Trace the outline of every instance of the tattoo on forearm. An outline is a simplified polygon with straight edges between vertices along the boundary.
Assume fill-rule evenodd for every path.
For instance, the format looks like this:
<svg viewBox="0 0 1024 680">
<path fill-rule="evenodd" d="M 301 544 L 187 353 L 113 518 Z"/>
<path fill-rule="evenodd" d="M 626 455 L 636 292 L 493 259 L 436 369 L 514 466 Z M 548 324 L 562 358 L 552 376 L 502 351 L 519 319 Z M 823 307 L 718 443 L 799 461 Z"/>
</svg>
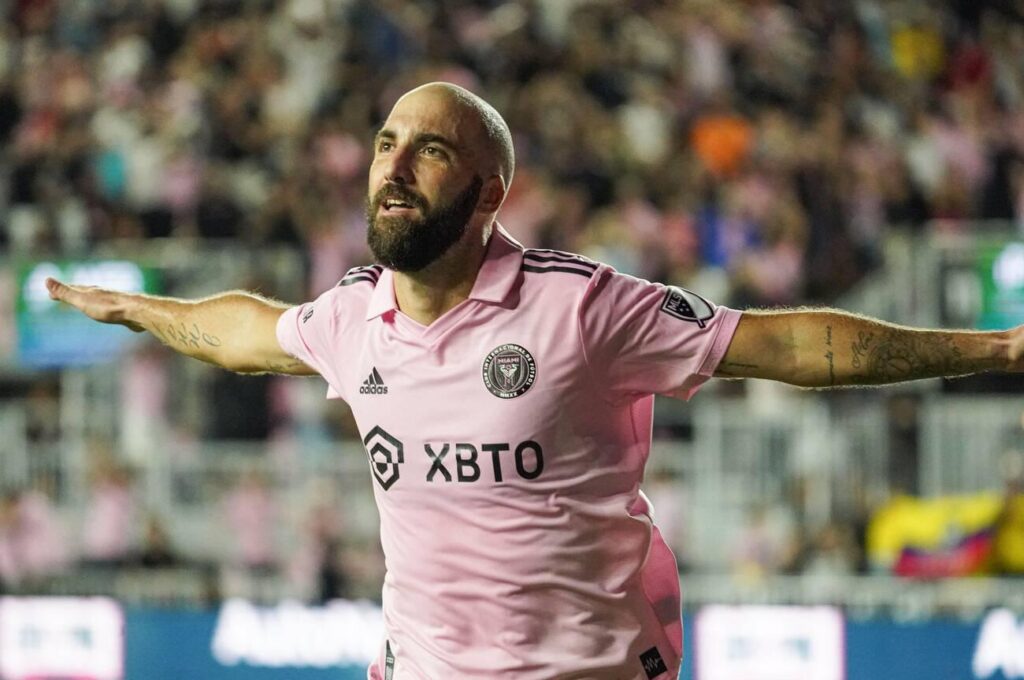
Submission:
<svg viewBox="0 0 1024 680">
<path fill-rule="evenodd" d="M 217 347 L 221 346 L 221 341 L 218 337 L 208 333 L 202 331 L 201 335 L 202 341 L 206 344 L 212 347 Z"/>
<path fill-rule="evenodd" d="M 866 355 L 871 342 L 876 335 L 870 332 L 860 331 L 857 340 L 851 344 L 851 349 L 853 358 L 852 363 L 853 367 L 858 369 L 862 368 L 862 363 Z"/>
<path fill-rule="evenodd" d="M 862 378 L 868 383 L 883 383 L 933 377 L 951 377 L 994 368 L 996 364 L 994 359 L 968 359 L 951 336 L 940 333 L 920 333 L 899 329 L 890 329 L 878 335 L 861 332 L 858 342 L 853 344 L 853 357 L 851 362 L 854 368 L 864 368 Z"/>
<path fill-rule="evenodd" d="M 760 365 L 740 362 L 731 362 L 723 361 L 717 366 L 715 373 L 720 377 L 726 378 L 737 377 L 745 377 L 744 373 L 737 373 L 732 369 L 745 369 L 749 371 L 751 369 L 759 369 Z"/>
<path fill-rule="evenodd" d="M 292 359 L 294 360 L 280 361 L 275 361 L 271 360 L 266 362 L 267 369 L 273 372 L 280 373 L 288 373 L 304 366 L 303 362 Z"/>
<path fill-rule="evenodd" d="M 182 350 L 197 349 L 202 349 L 204 345 L 211 347 L 221 347 L 221 341 L 218 337 L 202 330 L 194 322 L 190 328 L 184 323 L 169 324 L 162 328 L 154 326 L 154 334 L 165 344 Z"/>
<path fill-rule="evenodd" d="M 935 336 L 913 335 L 904 332 L 895 331 L 884 334 L 875 346 L 871 347 L 868 356 L 868 376 L 886 381 L 894 381 L 942 375 L 954 375 L 968 372 L 963 364 L 961 351 L 950 340 Z"/>
<path fill-rule="evenodd" d="M 832 326 L 828 325 L 826 328 L 826 345 L 828 348 L 823 356 L 828 360 L 829 374 L 829 386 L 836 386 L 834 363 L 834 353 L 832 349 Z"/>
<path fill-rule="evenodd" d="M 721 367 L 734 367 L 739 368 L 756 369 L 761 367 L 755 364 L 738 362 L 723 362 L 719 363 Z"/>
</svg>

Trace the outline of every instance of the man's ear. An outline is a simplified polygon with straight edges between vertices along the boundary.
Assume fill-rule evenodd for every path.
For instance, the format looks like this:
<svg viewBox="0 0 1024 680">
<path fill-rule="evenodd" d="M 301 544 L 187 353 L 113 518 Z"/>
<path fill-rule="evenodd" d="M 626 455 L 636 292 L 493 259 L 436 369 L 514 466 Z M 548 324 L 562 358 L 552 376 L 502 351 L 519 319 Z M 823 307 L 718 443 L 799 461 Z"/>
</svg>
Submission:
<svg viewBox="0 0 1024 680">
<path fill-rule="evenodd" d="M 484 212 L 496 212 L 502 204 L 506 195 L 506 187 L 504 179 L 499 175 L 492 175 L 484 181 L 478 204 L 478 209 Z"/>
</svg>

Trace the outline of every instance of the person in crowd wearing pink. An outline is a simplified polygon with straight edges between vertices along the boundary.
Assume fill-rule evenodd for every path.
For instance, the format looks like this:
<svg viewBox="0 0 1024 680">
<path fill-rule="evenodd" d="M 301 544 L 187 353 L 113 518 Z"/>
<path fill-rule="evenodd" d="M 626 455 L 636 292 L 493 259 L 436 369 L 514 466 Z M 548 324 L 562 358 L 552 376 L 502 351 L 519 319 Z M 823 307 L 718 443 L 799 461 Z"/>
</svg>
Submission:
<svg viewBox="0 0 1024 680">
<path fill-rule="evenodd" d="M 278 512 L 276 504 L 266 479 L 259 472 L 251 471 L 244 475 L 237 485 L 229 491 L 224 500 L 225 519 L 231 538 L 233 564 L 240 566 L 252 573 L 261 574 L 269 573 L 277 566 L 278 558 L 274 536 Z"/>
<path fill-rule="evenodd" d="M 311 480 L 303 494 L 304 501 L 297 530 L 298 540 L 290 555 L 287 572 L 291 586 L 309 600 L 321 603 L 346 596 L 350 580 L 343 559 L 342 542 L 344 535 L 343 515 L 339 509 L 340 504 L 331 479 L 327 477 L 318 477 Z"/>
<path fill-rule="evenodd" d="M 368 675 L 375 680 L 424 680 L 438 678 L 664 680 L 677 677 L 682 653 L 678 573 L 640 487 L 650 447 L 654 394 L 689 398 L 712 376 L 771 379 L 811 387 L 871 384 L 988 370 L 1024 370 L 1024 327 L 1002 333 L 909 329 L 832 310 L 741 312 L 713 304 L 690 291 L 637 279 L 571 253 L 525 249 L 495 220 L 513 176 L 514 160 L 509 127 L 488 103 L 458 86 L 431 82 L 401 96 L 375 138 L 367 198 L 368 242 L 380 264 L 352 269 L 315 301 L 291 307 L 238 291 L 195 301 L 168 299 L 48 282 L 50 294 L 97 320 L 151 332 L 171 348 L 234 371 L 323 376 L 330 396 L 345 399 L 352 408 L 368 455 L 387 568 L 382 594 L 387 637 Z"/>
<path fill-rule="evenodd" d="M 137 531 L 138 511 L 130 471 L 111 463 L 104 463 L 97 471 L 92 482 L 82 527 L 82 557 L 88 563 L 98 566 L 118 566 L 131 558 L 136 546 L 138 537 Z"/>
<path fill-rule="evenodd" d="M 18 514 L 20 518 L 20 529 L 19 551 L 29 579 L 34 580 L 42 579 L 60 572 L 68 566 L 69 559 L 66 533 L 49 494 L 43 489 L 36 488 L 27 490 L 20 495 L 18 506 Z"/>
<path fill-rule="evenodd" d="M 0 590 L 34 584 L 62 570 L 67 564 L 67 556 L 65 536 L 49 497 L 43 491 L 18 489 L 5 493 L 0 500 Z"/>
</svg>

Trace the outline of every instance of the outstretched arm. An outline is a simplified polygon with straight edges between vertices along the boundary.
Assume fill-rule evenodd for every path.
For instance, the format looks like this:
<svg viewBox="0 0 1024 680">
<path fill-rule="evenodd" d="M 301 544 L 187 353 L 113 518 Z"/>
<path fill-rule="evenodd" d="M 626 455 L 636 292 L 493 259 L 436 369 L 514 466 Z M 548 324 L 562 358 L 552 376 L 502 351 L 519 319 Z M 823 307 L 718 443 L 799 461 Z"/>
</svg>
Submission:
<svg viewBox="0 0 1024 680">
<path fill-rule="evenodd" d="M 181 353 L 239 373 L 273 372 L 294 375 L 316 375 L 316 371 L 288 354 L 279 345 L 276 335 L 276 322 L 288 306 L 249 293 L 234 291 L 195 301 L 118 292 L 95 287 L 70 285 L 48 278 L 46 284 L 51 298 L 72 305 L 91 318 L 101 322 L 123 325 L 137 332 L 148 331 L 169 347 Z"/>
<path fill-rule="evenodd" d="M 729 348 L 714 375 L 721 377 L 744 377 L 769 379 L 806 387 L 828 387 L 852 385 L 877 385 L 924 378 L 959 376 L 988 371 L 1024 371 L 1024 326 L 997 332 L 930 330 L 909 328 L 834 310 L 795 310 L 771 312 L 744 312 Z"/>
</svg>

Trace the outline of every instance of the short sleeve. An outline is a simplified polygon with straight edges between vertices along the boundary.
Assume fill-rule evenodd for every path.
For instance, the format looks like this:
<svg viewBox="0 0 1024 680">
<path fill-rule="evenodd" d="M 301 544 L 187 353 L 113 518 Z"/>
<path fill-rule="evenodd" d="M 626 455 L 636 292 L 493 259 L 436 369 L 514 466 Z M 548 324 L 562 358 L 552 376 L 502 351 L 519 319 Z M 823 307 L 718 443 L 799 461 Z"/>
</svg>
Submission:
<svg viewBox="0 0 1024 680">
<path fill-rule="evenodd" d="M 713 373 L 727 351 L 741 313 L 713 303 L 686 289 L 651 282 L 618 273 L 606 266 L 595 273 L 581 303 L 579 314 L 579 326 L 586 359 L 592 373 L 599 384 L 617 398 L 641 395 L 660 394 L 689 399 Z"/>
<path fill-rule="evenodd" d="M 332 291 L 328 291 L 312 302 L 305 303 L 286 310 L 278 319 L 276 330 L 278 342 L 285 352 L 302 361 L 317 371 L 328 383 L 327 398 L 344 398 L 337 370 L 336 358 L 339 354 L 339 338 L 337 316 L 333 308 Z"/>
</svg>

